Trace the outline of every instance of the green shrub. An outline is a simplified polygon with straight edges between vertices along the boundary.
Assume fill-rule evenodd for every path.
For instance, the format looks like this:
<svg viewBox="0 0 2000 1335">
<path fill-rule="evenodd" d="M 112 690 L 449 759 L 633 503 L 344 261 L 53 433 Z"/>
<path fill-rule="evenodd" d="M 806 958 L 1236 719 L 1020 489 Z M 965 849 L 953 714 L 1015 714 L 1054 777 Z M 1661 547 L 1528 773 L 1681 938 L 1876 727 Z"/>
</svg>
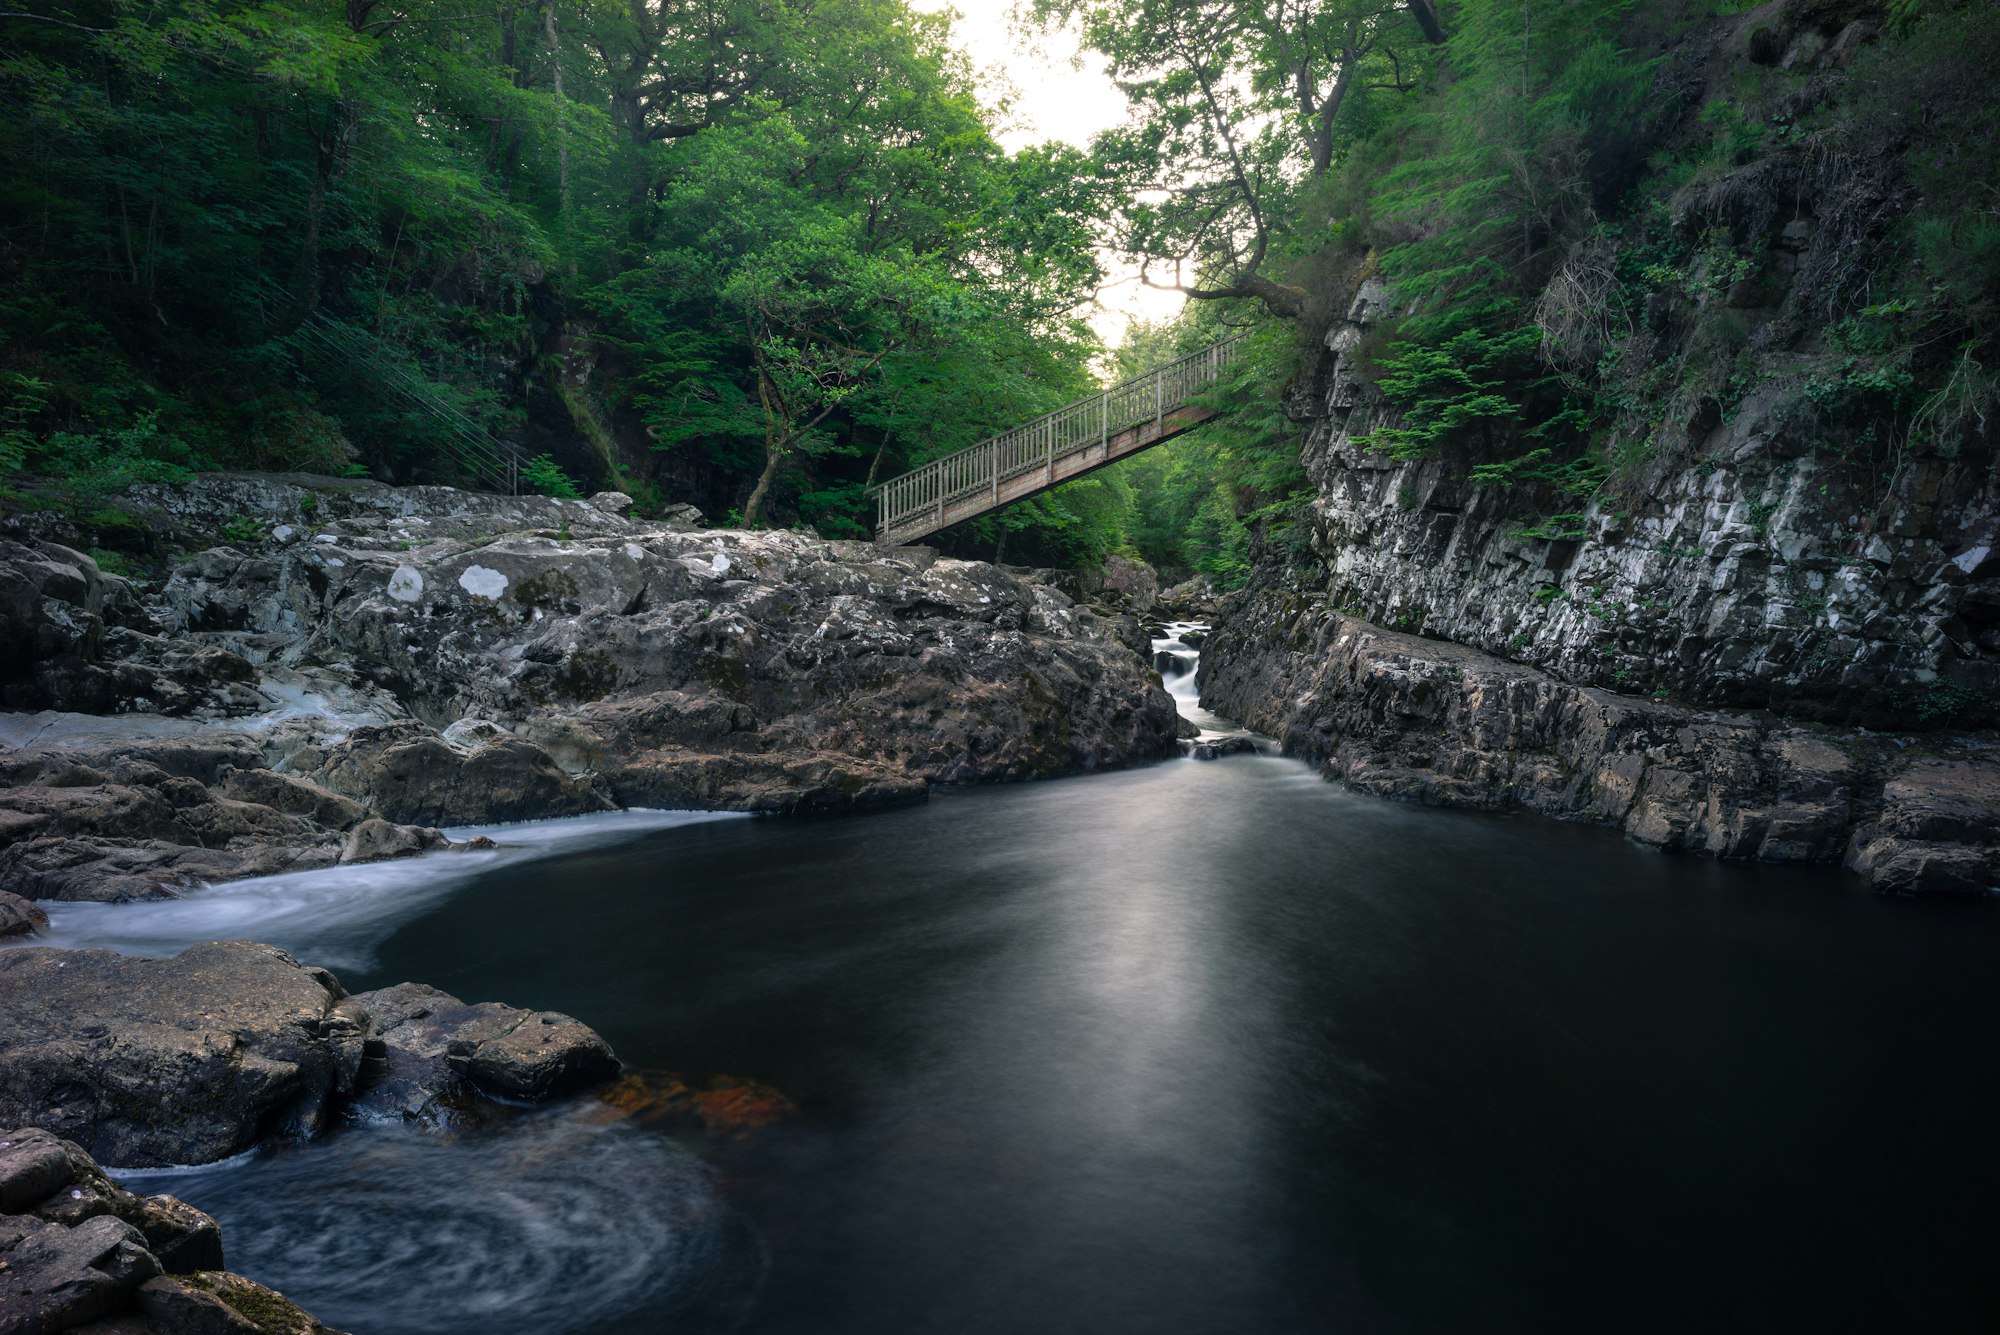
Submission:
<svg viewBox="0 0 2000 1335">
<path fill-rule="evenodd" d="M 544 452 L 531 460 L 521 469 L 521 484 L 531 491 L 542 495 L 567 499 L 582 499 L 582 493 L 574 480 L 558 465 L 550 454 Z"/>
</svg>

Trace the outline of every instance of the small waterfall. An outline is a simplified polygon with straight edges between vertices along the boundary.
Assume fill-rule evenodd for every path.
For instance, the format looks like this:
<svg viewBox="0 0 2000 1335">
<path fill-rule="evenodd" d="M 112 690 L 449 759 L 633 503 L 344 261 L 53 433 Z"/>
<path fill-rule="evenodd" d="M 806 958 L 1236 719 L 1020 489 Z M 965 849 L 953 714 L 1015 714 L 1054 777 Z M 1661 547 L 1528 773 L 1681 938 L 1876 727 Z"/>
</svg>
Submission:
<svg viewBox="0 0 2000 1335">
<path fill-rule="evenodd" d="M 1196 759 L 1213 759 L 1232 752 L 1257 750 L 1252 733 L 1201 707 L 1196 681 L 1201 646 L 1210 628 L 1208 623 L 1179 621 L 1157 626 L 1151 642 L 1153 667 L 1161 673 L 1162 683 L 1174 700 L 1180 716 L 1200 729 L 1200 736 L 1183 743 L 1186 753 Z"/>
</svg>

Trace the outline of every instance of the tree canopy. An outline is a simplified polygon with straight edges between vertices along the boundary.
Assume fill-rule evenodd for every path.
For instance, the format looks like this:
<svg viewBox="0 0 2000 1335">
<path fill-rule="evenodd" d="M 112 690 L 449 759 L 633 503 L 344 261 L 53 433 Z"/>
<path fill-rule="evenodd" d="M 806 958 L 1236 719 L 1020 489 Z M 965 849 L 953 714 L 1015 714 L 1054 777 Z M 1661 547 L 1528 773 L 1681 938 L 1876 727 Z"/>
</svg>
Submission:
<svg viewBox="0 0 2000 1335">
<path fill-rule="evenodd" d="M 6 467 L 98 485 L 210 466 L 295 467 L 412 480 L 477 481 L 473 445 L 504 442 L 583 482 L 631 489 L 643 503 L 693 498 L 718 519 L 808 523 L 839 537 L 867 532 L 864 486 L 1081 393 L 1099 346 L 1082 320 L 1096 282 L 1097 169 L 1087 155 L 1056 145 L 1003 151 L 942 17 L 915 13 L 896 0 L 55 0 L 43 9 L 0 16 L 0 77 L 10 108 L 0 132 L 0 370 Z M 1117 539 L 1036 521 L 1022 555 L 1087 557 Z"/>
</svg>

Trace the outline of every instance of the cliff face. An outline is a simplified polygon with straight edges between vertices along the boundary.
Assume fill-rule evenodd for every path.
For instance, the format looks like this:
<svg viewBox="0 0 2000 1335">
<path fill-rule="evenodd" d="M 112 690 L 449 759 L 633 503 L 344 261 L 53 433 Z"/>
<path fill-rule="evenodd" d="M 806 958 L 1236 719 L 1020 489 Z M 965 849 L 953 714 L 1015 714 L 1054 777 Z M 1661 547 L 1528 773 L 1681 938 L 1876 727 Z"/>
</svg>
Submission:
<svg viewBox="0 0 2000 1335">
<path fill-rule="evenodd" d="M 1935 731 L 1991 725 L 2000 701 L 2000 499 L 1988 382 L 1963 348 L 1931 362 L 1922 337 L 1968 328 L 1937 282 L 1926 297 L 1883 299 L 1930 283 L 1905 222 L 1923 206 L 1921 155 L 1938 123 L 1868 124 L 1859 109 L 1882 97 L 1888 37 L 1870 6 L 1786 0 L 1719 22 L 1664 58 L 1665 80 L 1688 109 L 1622 207 L 1556 267 L 1535 309 L 1542 374 L 1599 396 L 1604 426 L 1563 468 L 1504 466 L 1539 443 L 1520 427 L 1471 430 L 1411 459 L 1376 446 L 1405 417 L 1371 381 L 1407 310 L 1365 264 L 1327 304 L 1341 314 L 1287 407 L 1304 425 L 1305 543 L 1267 552 L 1249 587 L 1225 605 L 1202 662 L 1203 704 L 1271 734 L 1333 776 L 1390 796 L 1451 804 L 1519 807 L 1618 826 L 1642 842 L 1727 856 L 1850 863 L 1884 889 L 1977 891 L 2000 882 L 2000 771 L 1991 734 Z M 1770 131 L 1694 168 L 1703 126 L 1759 124 Z"/>
<path fill-rule="evenodd" d="M 1357 367 L 1362 341 L 1383 310 L 1383 290 L 1369 283 L 1327 339 L 1331 361 L 1301 405 L 1312 414 L 1301 456 L 1316 492 L 1309 511 L 1314 545 L 1327 570 L 1311 578 L 1333 608 L 1377 624 L 1470 645 L 1574 682 L 1707 704 L 1779 708 L 1807 717 L 1884 722 L 1925 720 L 2000 687 L 2000 502 L 1989 452 L 1903 459 L 1872 498 L 1845 458 L 1829 457 L 1815 433 L 1807 382 L 1774 382 L 1747 396 L 1729 420 L 1712 422 L 1686 458 L 1667 460 L 1590 499 L 1555 538 L 1540 535 L 1550 497 L 1531 488 L 1473 485 L 1465 455 L 1402 462 L 1360 440 L 1392 413 Z"/>
</svg>

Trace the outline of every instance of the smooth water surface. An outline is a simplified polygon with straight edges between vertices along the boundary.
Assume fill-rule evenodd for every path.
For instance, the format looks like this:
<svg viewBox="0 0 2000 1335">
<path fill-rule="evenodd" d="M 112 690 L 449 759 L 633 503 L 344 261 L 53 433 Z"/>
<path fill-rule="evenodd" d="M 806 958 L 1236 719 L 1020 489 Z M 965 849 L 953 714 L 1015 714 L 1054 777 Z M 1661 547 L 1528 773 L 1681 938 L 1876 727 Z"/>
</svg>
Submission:
<svg viewBox="0 0 2000 1335">
<path fill-rule="evenodd" d="M 452 1331 L 1045 1332 L 1880 1332 L 2000 1330 L 1994 1046 L 2000 906 L 1882 901 L 1840 873 L 1732 866 L 1642 852 L 1601 830 L 1389 804 L 1348 793 L 1275 756 L 1244 755 L 1043 784 L 939 793 L 928 806 L 858 819 L 685 822 L 494 861 L 466 878 L 444 857 L 403 865 L 415 911 L 374 914 L 367 948 L 336 934 L 352 989 L 420 979 L 464 996 L 569 1011 L 601 1029 L 629 1065 L 755 1077 L 790 1094 L 802 1116 L 740 1142 L 682 1146 L 616 1121 L 588 1101 L 444 1141 L 396 1128 L 354 1128 L 329 1142 L 155 1181 L 222 1216 L 233 1263 L 359 1335 Z"/>
</svg>

